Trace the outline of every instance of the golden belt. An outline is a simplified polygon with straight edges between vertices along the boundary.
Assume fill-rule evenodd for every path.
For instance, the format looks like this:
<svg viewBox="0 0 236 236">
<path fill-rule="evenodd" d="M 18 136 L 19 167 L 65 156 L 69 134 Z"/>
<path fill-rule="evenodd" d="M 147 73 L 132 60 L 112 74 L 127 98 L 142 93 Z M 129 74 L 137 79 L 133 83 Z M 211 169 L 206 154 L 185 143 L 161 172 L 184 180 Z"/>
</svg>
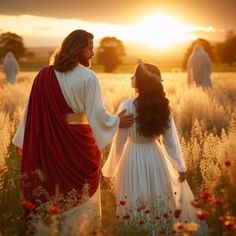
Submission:
<svg viewBox="0 0 236 236">
<path fill-rule="evenodd" d="M 67 124 L 73 124 L 71 125 L 76 124 L 74 125 L 83 124 L 89 124 L 88 119 L 87 121 L 87 117 L 85 113 L 67 113 L 66 112 L 65 117 Z"/>
</svg>

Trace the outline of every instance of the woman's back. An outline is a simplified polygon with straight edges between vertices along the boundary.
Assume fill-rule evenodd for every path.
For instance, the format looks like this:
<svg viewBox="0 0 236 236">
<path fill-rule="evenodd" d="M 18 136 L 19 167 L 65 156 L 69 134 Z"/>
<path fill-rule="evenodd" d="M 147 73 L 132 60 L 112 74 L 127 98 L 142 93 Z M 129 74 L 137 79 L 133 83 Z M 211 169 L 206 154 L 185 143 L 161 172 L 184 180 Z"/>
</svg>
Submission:
<svg viewBox="0 0 236 236">
<path fill-rule="evenodd" d="M 137 124 L 135 121 L 132 126 L 127 129 L 127 138 L 130 142 L 139 143 L 146 143 L 155 141 L 156 138 L 151 138 L 153 137 L 148 138 L 141 135 L 137 132 Z M 135 118 L 137 117 L 137 113 L 135 105 L 135 99 L 127 99 L 122 102 L 120 106 L 122 108 L 120 109 L 125 109 L 127 110 L 127 114 L 131 114 L 130 113 L 134 115 L 134 119 Z"/>
</svg>

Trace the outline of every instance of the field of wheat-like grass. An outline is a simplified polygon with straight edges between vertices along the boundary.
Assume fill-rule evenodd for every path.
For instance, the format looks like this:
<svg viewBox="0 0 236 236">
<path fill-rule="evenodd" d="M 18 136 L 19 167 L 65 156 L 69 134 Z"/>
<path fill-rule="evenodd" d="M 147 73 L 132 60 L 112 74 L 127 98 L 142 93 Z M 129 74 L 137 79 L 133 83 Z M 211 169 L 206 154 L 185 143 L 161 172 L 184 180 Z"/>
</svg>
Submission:
<svg viewBox="0 0 236 236">
<path fill-rule="evenodd" d="M 236 225 L 236 182 L 235 178 L 236 168 L 236 73 L 212 73 L 213 90 L 205 91 L 196 87 L 188 88 L 186 84 L 186 73 L 163 73 L 164 87 L 174 115 L 188 169 L 187 179 L 198 201 L 207 213 L 206 219 L 210 228 L 210 233 L 215 236 L 226 235 L 235 235 Z M 32 82 L 36 72 L 21 72 L 18 76 L 18 82 L 13 85 L 5 83 L 4 73 L 0 73 L 0 235 L 23 235 L 23 221 L 22 198 L 19 187 L 20 159 L 16 154 L 11 141 L 20 119 L 31 88 Z M 115 113 L 120 102 L 127 98 L 136 96 L 130 85 L 130 74 L 111 74 L 97 73 L 101 84 L 105 106 L 109 112 Z M 114 207 L 114 198 L 101 178 L 103 222 L 104 235 L 113 235 L 115 218 Z M 105 159 L 109 150 L 109 145 L 103 152 L 103 158 Z"/>
</svg>

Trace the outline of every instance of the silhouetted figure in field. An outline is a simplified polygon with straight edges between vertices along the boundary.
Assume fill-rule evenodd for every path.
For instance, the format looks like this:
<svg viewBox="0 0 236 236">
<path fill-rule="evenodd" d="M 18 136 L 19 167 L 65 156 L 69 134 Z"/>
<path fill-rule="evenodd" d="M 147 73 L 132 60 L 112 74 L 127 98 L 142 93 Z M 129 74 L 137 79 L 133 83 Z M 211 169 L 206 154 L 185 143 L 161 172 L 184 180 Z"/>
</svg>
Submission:
<svg viewBox="0 0 236 236">
<path fill-rule="evenodd" d="M 193 84 L 197 85 L 195 86 L 200 86 L 204 88 L 210 88 L 213 86 L 212 85 L 210 77 L 211 71 L 211 61 L 208 55 L 204 50 L 204 49 L 201 44 L 196 44 L 191 55 L 190 56 L 188 60 L 187 71 L 187 82 L 189 86 Z"/>
<path fill-rule="evenodd" d="M 8 52 L 5 57 L 3 64 L 3 71 L 4 71 L 6 75 L 6 79 L 8 83 L 14 84 L 16 81 L 16 74 L 17 74 L 19 70 L 19 66 L 17 61 L 14 56 L 12 52 Z"/>
</svg>

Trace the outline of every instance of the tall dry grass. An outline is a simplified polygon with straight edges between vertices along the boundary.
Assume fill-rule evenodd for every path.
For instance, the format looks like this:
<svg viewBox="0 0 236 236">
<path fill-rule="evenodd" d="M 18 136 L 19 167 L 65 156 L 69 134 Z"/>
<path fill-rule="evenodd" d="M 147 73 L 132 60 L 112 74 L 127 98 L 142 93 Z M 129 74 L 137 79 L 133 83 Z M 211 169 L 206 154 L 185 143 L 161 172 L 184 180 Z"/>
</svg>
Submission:
<svg viewBox="0 0 236 236">
<path fill-rule="evenodd" d="M 188 182 L 197 197 L 201 192 L 206 191 L 210 192 L 211 199 L 218 198 L 222 199 L 222 204 L 215 205 L 209 201 L 204 203 L 207 209 L 213 209 L 209 211 L 208 222 L 211 229 L 212 235 L 222 235 L 225 230 L 224 222 L 232 215 L 236 213 L 236 204 L 234 198 L 236 195 L 236 181 L 234 177 L 236 169 L 236 163 L 235 159 L 236 149 L 236 133 L 235 116 L 236 94 L 236 73 L 212 73 L 213 89 L 205 91 L 199 88 L 188 88 L 186 84 L 186 73 L 163 73 L 164 80 L 163 84 L 172 109 L 181 140 L 182 147 L 188 168 Z M 16 155 L 13 147 L 11 141 L 22 114 L 26 102 L 30 91 L 35 72 L 27 72 L 19 74 L 17 83 L 13 85 L 5 84 L 4 77 L 0 72 L 0 202 L 0 232 L 4 235 L 23 234 L 21 198 L 19 186 L 20 160 Z M 135 92 L 130 85 L 130 74 L 105 74 L 99 73 L 98 76 L 102 87 L 105 106 L 111 113 L 115 113 L 120 102 L 124 99 L 135 96 Z M 114 200 L 104 184 L 102 184 L 103 197 L 108 198 L 112 205 L 103 200 L 104 224 L 104 231 L 106 236 L 114 229 L 113 225 L 114 221 L 112 217 L 114 213 L 109 210 L 114 208 Z M 109 145 L 103 152 L 105 159 L 109 150 Z M 230 166 L 225 166 L 225 161 L 230 161 Z"/>
</svg>

